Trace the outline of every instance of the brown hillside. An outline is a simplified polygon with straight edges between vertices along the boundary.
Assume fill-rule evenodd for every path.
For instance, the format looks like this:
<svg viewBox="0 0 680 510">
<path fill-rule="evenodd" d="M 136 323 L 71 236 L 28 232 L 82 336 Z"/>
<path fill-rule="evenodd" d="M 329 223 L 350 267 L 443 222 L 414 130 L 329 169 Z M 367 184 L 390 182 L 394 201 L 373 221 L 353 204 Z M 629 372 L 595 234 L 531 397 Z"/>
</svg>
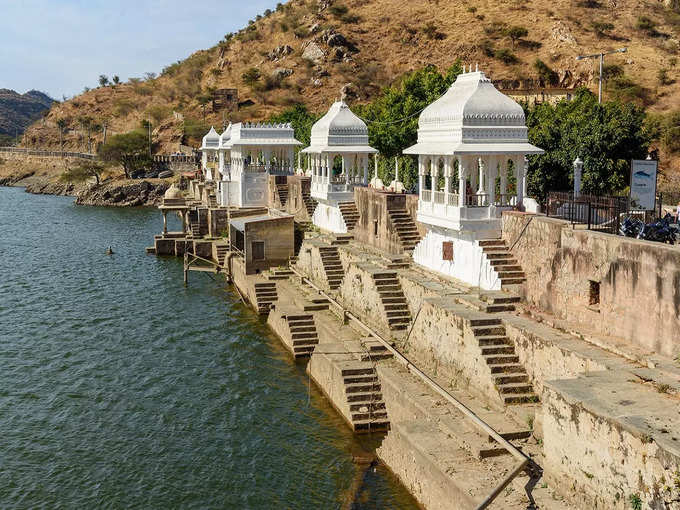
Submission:
<svg viewBox="0 0 680 510">
<path fill-rule="evenodd" d="M 634 84 L 632 96 L 659 112 L 680 105 L 680 88 L 672 79 L 677 73 L 680 27 L 680 16 L 659 0 L 517 0 L 498 2 L 487 0 L 460 1 L 396 0 L 293 0 L 211 49 L 198 51 L 182 62 L 168 66 L 159 77 L 91 90 L 63 103 L 54 105 L 46 118 L 34 124 L 24 135 L 24 146 L 59 146 L 58 119 L 66 119 L 65 147 L 82 150 L 87 148 L 87 130 L 78 119 L 88 115 L 99 125 L 106 123 L 108 134 L 129 131 L 146 118 L 153 118 L 154 134 L 164 152 L 175 151 L 182 138 L 195 143 L 202 127 L 202 104 L 214 89 L 237 88 L 240 102 L 251 100 L 253 104 L 223 115 L 229 120 L 262 119 L 295 103 L 303 102 L 313 111 L 324 112 L 343 86 L 351 82 L 357 101 L 366 101 L 404 72 L 430 64 L 446 69 L 457 57 L 466 63 L 477 64 L 494 80 L 504 80 L 503 88 L 550 85 L 540 82 L 535 62 L 539 58 L 552 72 L 553 86 L 569 88 L 584 84 L 596 90 L 596 61 L 575 61 L 577 54 L 628 46 L 628 54 L 610 56 L 607 63 L 616 65 Z M 213 110 L 210 101 L 205 106 L 206 124 L 222 125 L 223 112 Z M 529 33 L 513 44 L 502 28 L 512 26 L 525 27 Z M 243 73 L 255 67 L 262 77 L 251 85 L 244 84 Z M 100 141 L 103 135 L 101 128 L 92 130 L 92 139 Z M 667 69 L 665 81 L 658 73 Z"/>
</svg>

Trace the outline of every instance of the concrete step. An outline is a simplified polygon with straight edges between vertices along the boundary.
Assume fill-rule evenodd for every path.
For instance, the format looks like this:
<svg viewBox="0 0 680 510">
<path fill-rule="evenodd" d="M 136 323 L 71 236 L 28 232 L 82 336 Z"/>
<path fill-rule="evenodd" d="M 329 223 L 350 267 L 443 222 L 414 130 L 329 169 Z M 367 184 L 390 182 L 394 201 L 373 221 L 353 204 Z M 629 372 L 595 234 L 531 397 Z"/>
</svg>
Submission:
<svg viewBox="0 0 680 510">
<path fill-rule="evenodd" d="M 383 292 L 379 292 L 381 299 L 384 304 L 385 300 L 385 299 L 398 298 L 404 298 L 404 295 L 402 291 L 394 292 L 396 291 L 381 291 Z"/>
<path fill-rule="evenodd" d="M 290 333 L 316 332 L 316 328 L 314 324 L 306 326 L 300 326 L 298 325 L 292 326 L 289 324 Z"/>
<path fill-rule="evenodd" d="M 381 300 L 383 304 L 384 305 L 399 304 L 404 303 L 402 304 L 406 304 L 406 299 L 402 292 L 400 296 L 391 297 L 387 297 L 381 296 Z"/>
<path fill-rule="evenodd" d="M 501 280 L 502 281 L 506 279 L 514 279 L 518 278 L 523 279 L 526 277 L 525 273 L 522 271 L 498 271 L 498 274 Z"/>
<path fill-rule="evenodd" d="M 387 420 L 387 411 L 375 411 L 363 412 L 352 413 L 351 416 L 353 423 L 360 421 L 367 420 Z"/>
<path fill-rule="evenodd" d="M 374 352 L 372 353 L 368 353 L 360 354 L 361 361 L 369 361 L 373 362 L 393 358 L 393 354 L 389 352 L 380 353 L 378 352 Z"/>
<path fill-rule="evenodd" d="M 316 332 L 306 332 L 302 333 L 291 333 L 291 338 L 294 339 L 303 339 L 318 338 L 318 336 Z"/>
<path fill-rule="evenodd" d="M 492 354 L 494 355 L 483 356 L 485 359 L 488 365 L 494 365 L 515 364 L 519 364 L 519 357 L 515 354 Z"/>
<path fill-rule="evenodd" d="M 297 327 L 306 327 L 310 326 L 314 327 L 315 323 L 313 319 L 290 319 L 289 317 L 288 322 L 290 328 Z"/>
<path fill-rule="evenodd" d="M 379 402 L 383 400 L 381 392 L 372 392 L 362 392 L 346 394 L 346 399 L 350 405 L 357 404 L 362 404 L 366 405 L 375 402 Z"/>
<path fill-rule="evenodd" d="M 503 400 L 506 405 L 517 405 L 540 402 L 537 394 L 533 393 L 522 393 L 503 395 Z"/>
<path fill-rule="evenodd" d="M 506 244 L 504 240 L 500 239 L 492 239 L 488 240 L 483 240 L 479 241 L 479 245 L 483 247 L 496 246 L 506 246 Z"/>
<path fill-rule="evenodd" d="M 343 380 L 345 384 L 362 383 L 369 383 L 378 382 L 378 377 L 375 375 L 359 375 L 353 376 L 344 377 Z"/>
<path fill-rule="evenodd" d="M 379 382 L 376 383 L 357 383 L 345 384 L 345 394 L 359 393 L 381 392 L 381 387 Z"/>
<path fill-rule="evenodd" d="M 523 283 L 526 281 L 526 278 L 501 278 L 501 284 L 502 286 L 507 285 L 515 285 Z"/>
<path fill-rule="evenodd" d="M 401 292 L 402 290 L 401 285 L 397 284 L 379 284 L 381 285 L 376 285 L 376 287 L 379 293 L 392 292 Z"/>
<path fill-rule="evenodd" d="M 406 304 L 405 300 L 402 302 L 391 304 L 387 303 L 383 303 L 383 306 L 386 311 L 405 310 L 409 309 L 408 308 Z"/>
<path fill-rule="evenodd" d="M 515 354 L 515 350 L 514 346 L 509 346 L 505 345 L 503 346 L 496 346 L 482 347 L 481 350 L 483 356 L 495 355 L 500 354 Z"/>
<path fill-rule="evenodd" d="M 389 421 L 385 419 L 378 419 L 376 420 L 359 420 L 353 423 L 354 430 L 357 432 L 380 431 L 389 430 Z"/>
<path fill-rule="evenodd" d="M 506 383 L 498 385 L 499 391 L 503 394 L 510 394 L 508 393 L 516 394 L 520 394 L 533 393 L 533 388 L 531 384 L 519 382 L 520 383 Z"/>
<path fill-rule="evenodd" d="M 401 317 L 388 317 L 388 323 L 390 327 L 400 325 L 404 326 L 404 329 L 410 322 L 410 316 L 403 316 Z"/>
<path fill-rule="evenodd" d="M 487 362 L 492 374 L 500 374 L 525 373 L 525 370 L 523 366 L 518 364 L 518 362 L 505 362 L 501 361 L 494 363 L 489 363 L 487 359 Z"/>
<path fill-rule="evenodd" d="M 287 319 L 289 323 L 293 322 L 302 321 L 309 321 L 313 322 L 315 320 L 314 319 L 313 315 L 309 314 L 290 314 L 292 315 L 287 315 Z"/>
<path fill-rule="evenodd" d="M 485 252 L 485 254 L 488 260 L 503 260 L 514 259 L 514 255 L 511 253 L 506 251 L 504 252 L 495 251 L 491 252 Z"/>
<path fill-rule="evenodd" d="M 510 341 L 507 336 L 497 335 L 491 335 L 489 336 L 484 336 L 476 337 L 480 347 L 501 346 L 512 345 Z"/>
<path fill-rule="evenodd" d="M 318 338 L 309 338 L 305 339 L 293 340 L 292 345 L 295 347 L 310 346 L 317 345 L 319 342 Z"/>
<path fill-rule="evenodd" d="M 410 313 L 408 309 L 409 308 L 403 307 L 405 308 L 394 310 L 390 310 L 385 312 L 385 313 L 388 318 L 392 318 L 405 317 L 410 319 Z"/>
<path fill-rule="evenodd" d="M 374 375 L 375 371 L 374 367 L 369 363 L 350 362 L 350 363 L 341 366 L 341 374 L 343 377 L 361 375 Z"/>
<path fill-rule="evenodd" d="M 505 326 L 480 326 L 478 327 L 473 327 L 471 328 L 475 337 L 482 336 L 506 336 Z"/>
<path fill-rule="evenodd" d="M 386 409 L 385 402 L 381 401 L 375 401 L 377 402 L 354 403 L 350 404 L 349 407 L 350 412 L 367 412 L 373 410 L 373 411 Z"/>
<path fill-rule="evenodd" d="M 501 385 L 515 383 L 524 383 L 528 382 L 528 374 L 524 373 L 512 372 L 510 373 L 492 374 L 492 376 L 496 385 Z"/>
<path fill-rule="evenodd" d="M 495 318 L 484 318 L 482 319 L 471 319 L 470 324 L 473 328 L 485 326 L 493 326 L 502 325 L 502 320 Z"/>
</svg>

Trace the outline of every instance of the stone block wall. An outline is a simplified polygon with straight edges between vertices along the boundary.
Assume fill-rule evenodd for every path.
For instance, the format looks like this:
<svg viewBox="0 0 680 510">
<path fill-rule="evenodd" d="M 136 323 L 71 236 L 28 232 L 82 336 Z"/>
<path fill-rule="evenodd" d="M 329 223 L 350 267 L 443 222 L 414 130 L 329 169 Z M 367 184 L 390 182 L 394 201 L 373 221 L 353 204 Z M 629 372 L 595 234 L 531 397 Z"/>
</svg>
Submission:
<svg viewBox="0 0 680 510">
<path fill-rule="evenodd" d="M 302 244 L 298 253 L 298 259 L 296 265 L 296 269 L 301 272 L 317 286 L 327 291 L 330 290 L 319 249 L 320 244 L 316 241 L 305 240 Z"/>
<path fill-rule="evenodd" d="M 338 301 L 345 307 L 360 317 L 378 331 L 388 337 L 391 336 L 386 314 L 371 272 L 361 263 L 350 262 L 345 270 L 345 275 L 339 290 Z"/>
<path fill-rule="evenodd" d="M 667 356 L 678 356 L 680 348 L 680 250 L 666 245 L 584 230 L 573 229 L 570 223 L 541 216 L 506 211 L 503 215 L 503 238 L 511 245 L 515 244 L 513 251 L 527 275 L 525 290 L 526 298 L 529 303 L 562 319 L 579 323 L 601 334 L 624 338 L 642 348 Z M 595 298 L 599 293 L 599 303 Z"/>
</svg>

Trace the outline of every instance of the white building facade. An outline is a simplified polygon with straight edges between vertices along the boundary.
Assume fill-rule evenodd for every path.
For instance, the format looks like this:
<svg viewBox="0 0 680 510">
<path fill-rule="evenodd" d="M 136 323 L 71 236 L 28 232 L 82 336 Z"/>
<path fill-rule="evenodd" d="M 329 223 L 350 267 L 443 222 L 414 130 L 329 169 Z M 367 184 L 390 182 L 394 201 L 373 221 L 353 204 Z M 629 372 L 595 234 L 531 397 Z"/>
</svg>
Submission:
<svg viewBox="0 0 680 510">
<path fill-rule="evenodd" d="M 414 261 L 427 268 L 485 289 L 500 289 L 501 283 L 497 273 L 486 258 L 478 241 L 498 239 L 501 233 L 501 215 L 504 210 L 522 207 L 526 190 L 526 155 L 544 152 L 528 142 L 524 112 L 520 105 L 497 90 L 484 73 L 475 71 L 461 74 L 445 94 L 426 108 L 420 115 L 417 144 L 405 150 L 404 154 L 418 155 L 419 185 L 419 201 L 417 219 L 428 226 L 428 232 L 413 251 Z"/>
<path fill-rule="evenodd" d="M 318 203 L 313 215 L 313 223 L 321 229 L 335 233 L 347 233 L 348 230 L 340 207 L 341 203 L 354 202 L 354 186 L 367 186 L 369 178 L 368 174 L 369 156 L 379 152 L 368 145 L 368 132 L 366 124 L 352 112 L 343 100 L 334 103 L 326 114 L 313 125 L 311 132 L 311 145 L 301 151 L 307 156 L 307 175 L 311 175 L 311 195 Z"/>
<path fill-rule="evenodd" d="M 200 149 L 201 153 L 201 168 L 205 176 L 206 181 L 218 180 L 216 162 L 220 144 L 220 136 L 212 126 L 208 133 L 203 137 Z"/>
<path fill-rule="evenodd" d="M 294 130 L 290 124 L 245 123 L 238 123 L 229 126 L 221 138 L 219 152 L 219 169 L 221 176 L 217 194 L 219 206 L 244 207 L 259 207 L 267 205 L 268 182 L 270 175 L 292 175 L 295 169 L 295 148 L 303 144 L 294 138 Z"/>
</svg>

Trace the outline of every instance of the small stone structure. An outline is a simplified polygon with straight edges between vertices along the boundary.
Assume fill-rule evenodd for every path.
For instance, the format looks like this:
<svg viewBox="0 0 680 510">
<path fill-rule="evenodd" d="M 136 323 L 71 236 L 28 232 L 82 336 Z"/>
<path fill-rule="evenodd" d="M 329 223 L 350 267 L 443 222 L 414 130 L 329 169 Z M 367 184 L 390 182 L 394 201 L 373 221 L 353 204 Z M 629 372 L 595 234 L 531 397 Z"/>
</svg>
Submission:
<svg viewBox="0 0 680 510">
<path fill-rule="evenodd" d="M 339 101 L 334 103 L 326 114 L 311 129 L 311 145 L 301 151 L 308 156 L 308 172 L 311 176 L 311 195 L 318 203 L 313 218 L 314 224 L 324 230 L 336 233 L 347 233 L 349 229 L 341 208 L 342 203 L 352 202 L 354 197 L 353 192 L 354 186 L 368 185 L 368 156 L 379 152 L 368 145 L 368 131 L 365 123 L 350 110 L 346 103 Z M 336 157 L 340 162 L 340 172 L 336 175 Z"/>
<path fill-rule="evenodd" d="M 287 266 L 289 260 L 294 254 L 294 224 L 293 216 L 272 212 L 267 214 L 254 216 L 245 216 L 230 221 L 230 229 L 231 249 L 238 254 L 245 261 L 245 274 L 255 274 L 271 267 L 282 266 Z"/>
</svg>

